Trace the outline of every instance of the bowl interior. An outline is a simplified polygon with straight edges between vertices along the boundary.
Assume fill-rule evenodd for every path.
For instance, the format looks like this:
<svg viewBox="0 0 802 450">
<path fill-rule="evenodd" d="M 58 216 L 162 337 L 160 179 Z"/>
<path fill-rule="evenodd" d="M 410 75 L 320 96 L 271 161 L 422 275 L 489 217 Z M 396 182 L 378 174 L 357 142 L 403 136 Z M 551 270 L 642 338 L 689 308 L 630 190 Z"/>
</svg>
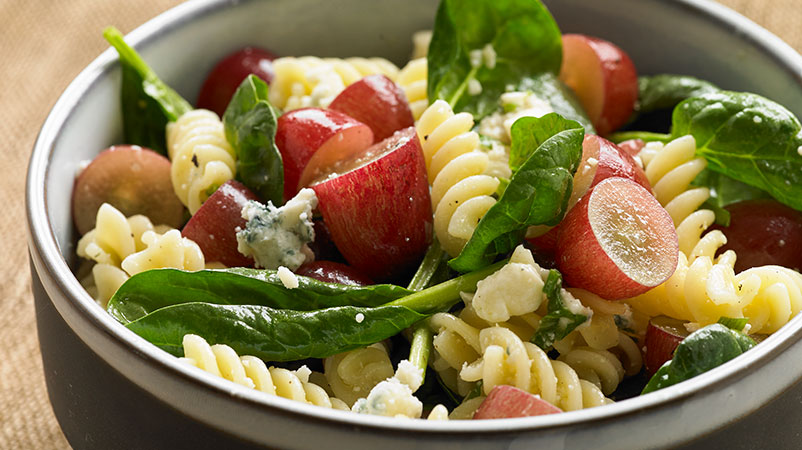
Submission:
<svg viewBox="0 0 802 450">
<path fill-rule="evenodd" d="M 239 1 L 203 0 L 186 3 L 137 29 L 127 37 L 161 78 L 193 102 L 206 73 L 225 54 L 246 45 L 262 46 L 282 55 L 353 56 L 383 56 L 403 65 L 411 50 L 411 33 L 431 27 L 438 2 L 431 0 L 372 0 L 368 8 L 363 0 L 339 0 L 335 2 L 304 0 Z M 797 115 L 802 115 L 802 61 L 797 54 L 775 37 L 732 12 L 702 1 L 622 0 L 591 2 L 584 0 L 546 0 L 563 32 L 581 32 L 609 39 L 628 51 L 641 73 L 678 73 L 696 75 L 728 89 L 753 91 L 782 102 Z M 80 289 L 67 264 L 74 261 L 76 235 L 69 210 L 74 177 L 82 164 L 110 145 L 123 143 L 119 96 L 120 75 L 113 51 L 107 51 L 77 78 L 57 104 L 42 131 L 31 160 L 28 204 L 33 246 L 39 250 L 56 275 L 65 284 Z M 91 311 L 100 309 L 86 294 L 79 294 L 74 301 Z"/>
</svg>

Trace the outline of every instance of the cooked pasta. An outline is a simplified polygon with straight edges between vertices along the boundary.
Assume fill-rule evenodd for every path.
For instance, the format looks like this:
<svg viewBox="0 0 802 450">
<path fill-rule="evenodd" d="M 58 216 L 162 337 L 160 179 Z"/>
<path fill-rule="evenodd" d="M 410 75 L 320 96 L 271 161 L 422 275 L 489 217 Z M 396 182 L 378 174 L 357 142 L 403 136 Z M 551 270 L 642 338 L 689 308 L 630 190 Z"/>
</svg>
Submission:
<svg viewBox="0 0 802 450">
<path fill-rule="evenodd" d="M 432 30 L 423 30 L 413 33 L 412 38 L 413 44 L 413 48 L 412 59 L 424 58 L 425 59 L 428 53 L 428 48 L 430 44 L 432 36 Z"/>
<path fill-rule="evenodd" d="M 274 367 L 268 368 L 262 360 L 253 356 L 240 356 L 229 346 L 220 344 L 209 345 L 206 340 L 196 335 L 186 334 L 183 339 L 184 357 L 182 361 L 215 375 L 236 383 L 268 394 L 306 403 L 342 410 L 351 410 L 342 400 L 332 397 L 321 387 L 313 383 L 309 382 L 310 370 L 304 366 L 295 371 Z"/>
<path fill-rule="evenodd" d="M 449 313 L 437 313 L 430 320 L 430 326 L 438 333 L 435 337 L 435 349 L 449 364 L 453 369 L 458 370 L 460 379 L 466 382 L 483 381 L 483 391 L 486 395 L 494 386 L 505 384 L 512 385 L 541 396 L 545 400 L 565 410 L 572 410 L 604 404 L 608 402 L 599 388 L 590 381 L 580 379 L 579 375 L 566 363 L 549 359 L 545 352 L 533 344 L 525 341 L 508 328 L 497 325 L 479 330 Z M 455 346 L 442 346 L 443 342 L 459 343 Z M 450 353 L 453 347 L 460 348 L 461 353 Z M 599 378 L 588 372 L 592 381 Z"/>
<path fill-rule="evenodd" d="M 146 231 L 158 231 L 163 232 L 170 228 L 162 227 L 156 228 L 146 216 L 136 215 L 126 218 L 123 213 L 108 203 L 103 203 L 98 210 L 95 228 L 86 233 L 79 241 L 77 247 L 78 256 L 95 261 L 99 264 L 104 264 L 119 267 L 123 259 L 136 252 L 145 249 L 146 245 L 141 238 Z"/>
<path fill-rule="evenodd" d="M 269 93 L 269 100 L 273 106 L 286 111 L 306 107 L 326 107 L 346 87 L 367 75 L 382 74 L 393 80 L 397 77 L 399 69 L 391 62 L 382 58 L 321 58 L 310 56 L 303 57 L 282 57 L 273 61 L 274 76 Z"/>
<path fill-rule="evenodd" d="M 562 355 L 558 358 L 570 365 L 582 378 L 592 382 L 602 389 L 605 394 L 609 394 L 622 380 L 626 376 L 634 376 L 641 371 L 643 364 L 641 352 L 634 340 L 620 330 L 617 322 L 632 323 L 632 313 L 626 304 L 607 301 L 590 292 L 581 289 L 569 288 L 568 291 L 586 307 L 591 309 L 593 313 L 586 325 L 578 328 L 561 340 L 554 343 L 554 348 Z"/>
<path fill-rule="evenodd" d="M 177 268 L 185 270 L 200 270 L 205 267 L 204 256 L 197 244 L 181 236 L 180 232 L 165 226 L 154 226 L 146 216 L 138 215 L 127 218 L 118 210 L 105 202 L 98 210 L 95 228 L 84 235 L 78 242 L 77 252 L 78 256 L 97 262 L 92 269 L 93 284 L 96 288 L 96 300 L 104 305 L 124 282 L 131 276 L 142 271 L 155 268 Z"/>
<path fill-rule="evenodd" d="M 431 410 L 427 417 L 428 420 L 449 420 L 449 413 L 446 407 L 442 404 L 438 404 Z"/>
<path fill-rule="evenodd" d="M 409 103 L 414 119 L 418 120 L 428 106 L 427 87 L 427 61 L 425 57 L 420 57 L 409 62 L 402 68 L 398 74 L 397 83 L 403 90 Z"/>
<path fill-rule="evenodd" d="M 589 347 L 575 347 L 567 353 L 559 356 L 558 360 L 566 363 L 575 371 L 581 379 L 589 381 L 595 385 L 606 395 L 610 395 L 617 387 L 624 377 L 625 373 L 623 366 L 617 357 L 612 353 L 606 350 L 601 350 Z"/>
<path fill-rule="evenodd" d="M 235 162 L 236 154 L 225 138 L 223 125 L 219 117 L 213 112 L 201 109 L 191 111 L 181 116 L 178 120 L 167 125 L 167 142 L 168 152 L 171 162 L 171 176 L 174 190 L 181 201 L 193 215 L 198 210 L 203 202 L 220 186 L 234 177 L 236 169 Z"/>
<path fill-rule="evenodd" d="M 430 182 L 432 186 L 431 196 L 434 213 L 434 231 L 443 249 L 452 256 L 456 256 L 471 236 L 479 221 L 496 200 L 493 196 L 499 186 L 499 180 L 495 177 L 484 174 L 489 164 L 489 159 L 486 153 L 479 150 L 479 136 L 471 130 L 474 124 L 473 117 L 468 113 L 455 114 L 446 101 L 438 100 L 426 109 L 417 123 L 417 130 L 423 149 Z"/>
<path fill-rule="evenodd" d="M 367 347 L 335 355 L 325 359 L 324 364 L 324 374 L 335 396 L 343 401 L 349 406 L 353 406 L 354 402 L 360 398 L 364 397 L 380 382 L 393 376 L 394 370 L 385 346 L 381 342 Z"/>
<path fill-rule="evenodd" d="M 127 257 L 122 261 L 121 266 L 130 276 L 147 270 L 161 268 L 174 268 L 191 271 L 201 270 L 205 268 L 204 256 L 197 244 L 181 235 L 180 230 L 172 229 L 163 234 L 159 234 L 153 231 L 147 231 L 141 236 L 146 248 Z"/>
<path fill-rule="evenodd" d="M 715 258 L 715 252 L 727 242 L 724 234 L 717 230 L 702 235 L 715 219 L 713 211 L 696 209 L 710 196 L 707 188 L 688 188 L 691 182 L 707 165 L 702 158 L 694 158 L 696 147 L 692 137 L 687 136 L 675 140 L 664 146 L 660 143 L 647 145 L 640 155 L 657 198 L 670 214 L 676 225 L 680 251 L 678 267 L 674 273 L 664 284 L 627 301 L 635 308 L 649 315 L 665 315 L 704 326 L 716 322 L 722 317 L 748 317 L 750 333 L 769 333 L 775 331 L 802 310 L 802 275 L 792 269 L 776 266 L 755 267 L 735 275 L 734 268 L 736 254 L 730 250 Z"/>
<path fill-rule="evenodd" d="M 580 378 L 576 371 L 563 361 L 551 360 L 542 349 L 529 342 L 524 342 L 510 330 L 502 327 L 490 327 L 479 331 L 479 351 L 482 357 L 461 369 L 460 376 L 467 381 L 482 381 L 483 392 L 487 394 L 497 385 L 511 385 L 535 394 L 565 411 L 571 411 L 606 404 L 610 402 L 596 385 L 589 381 Z"/>
</svg>

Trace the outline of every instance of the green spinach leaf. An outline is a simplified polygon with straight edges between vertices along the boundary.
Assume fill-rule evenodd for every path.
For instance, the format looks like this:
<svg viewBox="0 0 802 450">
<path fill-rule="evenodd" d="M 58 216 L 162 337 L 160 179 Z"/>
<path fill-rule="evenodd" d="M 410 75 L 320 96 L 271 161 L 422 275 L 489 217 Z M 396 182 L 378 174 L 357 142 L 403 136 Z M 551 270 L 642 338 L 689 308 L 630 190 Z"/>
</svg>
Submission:
<svg viewBox="0 0 802 450">
<path fill-rule="evenodd" d="M 383 306 L 372 308 L 346 306 L 310 311 L 283 310 L 254 305 L 218 305 L 206 303 L 186 303 L 162 308 L 126 325 L 130 329 L 147 340 L 174 355 L 183 356 L 182 340 L 185 334 L 196 334 L 203 337 L 210 343 L 224 343 L 232 347 L 238 354 L 255 356 L 268 361 L 286 361 L 310 358 L 322 358 L 353 349 L 360 348 L 393 336 L 426 316 L 402 306 Z"/>
<path fill-rule="evenodd" d="M 720 90 L 716 86 L 709 82 L 690 76 L 670 74 L 662 74 L 651 76 L 641 76 L 638 80 L 639 91 L 638 102 L 636 108 L 637 112 L 644 113 L 664 109 L 672 109 L 683 100 Z"/>
<path fill-rule="evenodd" d="M 500 94 L 510 90 L 529 90 L 551 103 L 556 112 L 578 120 L 592 128 L 572 93 L 557 80 L 562 58 L 562 46 L 559 28 L 546 8 L 537 0 L 499 0 L 491 2 L 480 0 L 442 0 L 436 15 L 432 38 L 427 58 L 428 70 L 428 97 L 431 103 L 438 99 L 444 99 L 457 111 L 471 112 L 477 120 L 498 109 Z M 471 53 L 485 49 L 495 55 L 471 62 Z M 480 87 L 480 92 L 472 92 L 471 85 Z"/>
<path fill-rule="evenodd" d="M 446 310 L 460 300 L 460 291 L 474 291 L 477 283 L 500 268 L 504 261 L 478 271 L 455 278 L 412 294 L 400 287 L 382 286 L 370 293 L 370 287 L 356 288 L 301 279 L 299 288 L 287 290 L 276 285 L 280 282 L 272 272 L 243 269 L 235 270 L 247 274 L 232 280 L 232 270 L 185 272 L 186 278 L 173 277 L 179 271 L 157 270 L 142 273 L 157 277 L 166 274 L 174 284 L 166 286 L 156 283 L 157 278 L 140 277 L 137 282 L 141 287 L 150 284 L 149 293 L 139 295 L 128 305 L 127 295 L 115 296 L 111 309 L 116 317 L 130 329 L 149 341 L 174 354 L 180 355 L 183 336 L 188 333 L 198 334 L 211 343 L 226 343 L 240 353 L 281 361 L 327 356 L 371 344 L 396 334 L 434 312 Z M 375 307 L 347 306 L 324 307 L 330 304 L 358 304 L 360 297 L 365 304 L 375 304 L 379 299 L 370 296 L 382 293 L 390 298 L 405 290 L 407 294 Z M 313 305 L 323 308 L 310 311 L 300 311 L 296 309 L 278 309 L 288 306 L 295 308 Z M 194 291 L 182 295 L 178 292 L 185 287 L 194 287 Z M 213 293 L 204 298 L 203 288 L 210 286 Z M 258 285 L 251 281 L 259 278 L 271 280 Z M 139 274 L 126 281 L 121 290 L 136 278 Z M 266 304 L 242 304 L 261 301 Z M 331 298 L 325 299 L 325 293 L 332 294 Z M 212 302 L 199 302 L 200 297 Z"/>
<path fill-rule="evenodd" d="M 121 33 L 115 27 L 109 27 L 104 30 L 104 37 L 119 53 L 122 75 L 121 97 L 124 135 L 125 142 L 146 147 L 167 156 L 166 140 L 165 136 L 167 124 L 178 119 L 184 113 L 192 110 L 192 106 L 176 92 L 164 83 L 144 61 L 133 48 L 126 44 Z"/>
<path fill-rule="evenodd" d="M 735 331 L 742 332 L 748 323 L 749 319 L 747 318 L 738 318 L 722 317 L 716 322 L 723 325 Z"/>
<path fill-rule="evenodd" d="M 562 294 L 562 276 L 557 270 L 551 269 L 544 285 L 543 291 L 548 300 L 548 313 L 541 319 L 539 327 L 530 341 L 547 352 L 553 346 L 554 342 L 564 338 L 580 325 L 588 319 L 588 316 L 581 314 L 577 314 L 569 310 L 566 306 Z"/>
<path fill-rule="evenodd" d="M 258 195 L 264 201 L 270 201 L 276 206 L 283 204 L 283 196 L 284 182 L 282 157 L 275 143 L 277 120 L 276 111 L 268 101 L 268 84 L 254 75 L 249 75 L 239 86 L 228 106 L 223 117 L 226 138 L 237 154 L 237 178 Z"/>
<path fill-rule="evenodd" d="M 658 142 L 667 143 L 671 141 L 672 137 L 670 134 L 659 133 L 646 131 L 622 131 L 613 133 L 607 136 L 607 139 L 619 145 L 623 141 L 639 139 L 647 143 L 650 142 Z"/>
<path fill-rule="evenodd" d="M 700 329 L 686 337 L 676 348 L 673 359 L 665 363 L 654 375 L 643 390 L 642 395 L 651 392 L 682 382 L 716 367 L 738 356 L 756 345 L 755 341 L 740 332 L 733 330 L 722 324 L 712 324 Z"/>
<path fill-rule="evenodd" d="M 521 242 L 529 225 L 556 225 L 565 214 L 572 187 L 573 177 L 581 158 L 584 130 L 579 123 L 564 119 L 553 112 L 541 118 L 521 117 L 511 127 L 512 139 L 511 155 L 517 168 L 499 201 L 491 207 L 479 223 L 472 236 L 458 257 L 448 263 L 453 269 L 463 273 L 476 270 L 492 262 L 498 255 L 507 253 Z"/>
<path fill-rule="evenodd" d="M 286 289 L 275 271 L 240 268 L 229 269 L 189 272 L 173 269 L 150 270 L 134 275 L 121 286 L 108 303 L 107 309 L 110 314 L 123 324 L 135 321 L 161 308 L 178 304 L 199 302 L 223 305 L 259 305 L 273 308 L 305 311 L 338 306 L 377 306 L 407 295 L 412 292 L 399 286 L 382 284 L 362 287 L 322 282 L 298 275 L 299 287 L 294 289 Z"/>
<path fill-rule="evenodd" d="M 703 205 L 703 207 L 714 211 L 716 215 L 716 223 L 723 226 L 729 226 L 730 215 L 728 211 L 724 208 L 729 205 L 743 201 L 770 197 L 766 192 L 736 180 L 730 177 L 708 169 L 704 169 L 693 181 L 692 185 L 706 187 L 710 189 L 710 197 Z"/>
<path fill-rule="evenodd" d="M 792 113 L 777 103 L 755 94 L 720 91 L 688 99 L 679 104 L 674 110 L 672 121 L 672 136 L 677 137 L 690 134 L 696 139 L 697 154 L 707 159 L 709 169 L 756 188 L 767 192 L 779 201 L 798 210 L 802 209 L 802 125 Z"/>
</svg>

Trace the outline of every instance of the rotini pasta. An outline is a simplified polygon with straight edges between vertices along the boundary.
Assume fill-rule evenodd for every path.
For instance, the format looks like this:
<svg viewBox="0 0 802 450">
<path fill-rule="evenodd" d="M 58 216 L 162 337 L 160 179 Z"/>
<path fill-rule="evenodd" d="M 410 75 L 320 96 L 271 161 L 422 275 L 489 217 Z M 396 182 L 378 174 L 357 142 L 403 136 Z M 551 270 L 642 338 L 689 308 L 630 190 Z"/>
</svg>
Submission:
<svg viewBox="0 0 802 450">
<path fill-rule="evenodd" d="M 273 367 L 268 368 L 261 359 L 251 356 L 240 356 L 229 346 L 220 344 L 210 345 L 200 336 L 189 334 L 183 337 L 183 345 L 185 356 L 182 361 L 205 371 L 241 385 L 273 395 L 293 400 L 325 407 L 343 410 L 350 410 L 347 404 L 336 398 L 332 397 L 320 386 L 309 382 L 310 370 L 304 366 L 295 371 Z"/>
<path fill-rule="evenodd" d="M 414 33 L 412 37 L 413 44 L 413 48 L 412 59 L 426 58 L 428 53 L 428 48 L 430 44 L 432 36 L 432 30 L 422 30 Z"/>
<path fill-rule="evenodd" d="M 431 196 L 434 213 L 434 227 L 435 233 L 443 249 L 452 256 L 456 256 L 471 236 L 480 219 L 496 201 L 493 195 L 499 186 L 499 180 L 495 177 L 484 174 L 490 162 L 487 154 L 479 150 L 479 136 L 471 130 L 474 122 L 470 113 L 455 114 L 446 101 L 438 100 L 426 109 L 417 123 L 417 130 L 423 149 L 430 182 L 432 186 Z"/>
<path fill-rule="evenodd" d="M 368 347 L 343 353 L 326 358 L 324 362 L 324 372 L 326 379 L 334 394 L 348 405 L 352 407 L 355 401 L 364 396 L 380 382 L 393 376 L 394 370 L 385 346 L 381 342 Z"/>
<path fill-rule="evenodd" d="M 367 75 L 382 74 L 395 81 L 399 70 L 394 64 L 384 58 L 322 58 L 307 56 L 305 57 L 282 57 L 273 61 L 274 76 L 269 93 L 270 104 L 286 111 L 306 107 L 326 107 L 346 87 Z"/>
<path fill-rule="evenodd" d="M 118 210 L 105 202 L 99 209 L 97 215 L 96 227 L 84 235 L 78 242 L 77 252 L 79 256 L 97 262 L 92 269 L 93 283 L 97 288 L 96 300 L 104 305 L 128 277 L 145 270 L 156 268 L 177 268 L 187 270 L 202 270 L 205 265 L 203 253 L 194 242 L 181 236 L 180 232 L 165 226 L 154 226 L 146 216 L 138 215 L 127 218 Z"/>
<path fill-rule="evenodd" d="M 221 185 L 234 177 L 236 169 L 235 162 L 236 154 L 225 138 L 223 125 L 219 117 L 213 112 L 206 110 L 193 110 L 181 116 L 178 120 L 167 125 L 167 144 L 169 156 L 172 162 L 171 175 L 174 190 L 181 201 L 193 215 L 198 210 L 203 202 Z"/>
<path fill-rule="evenodd" d="M 497 385 L 511 385 L 535 394 L 539 394 L 543 399 L 566 411 L 576 410 L 606 404 L 611 402 L 595 384 L 583 379 L 566 363 L 549 359 L 544 351 L 532 343 L 523 341 L 510 330 L 502 327 L 490 327 L 479 331 L 479 337 L 481 358 L 462 368 L 459 375 L 467 381 L 483 381 L 483 391 L 486 395 Z"/>
<path fill-rule="evenodd" d="M 502 326 L 493 326 L 479 330 L 460 319 L 448 313 L 437 313 L 430 320 L 430 325 L 437 333 L 435 340 L 435 348 L 440 355 L 449 357 L 449 366 L 459 371 L 459 376 L 463 381 L 472 382 L 483 380 L 483 393 L 488 394 L 494 386 L 505 384 L 515 386 L 532 393 L 538 394 L 545 400 L 565 410 L 572 410 L 604 404 L 608 402 L 601 390 L 592 382 L 580 379 L 578 374 L 565 362 L 551 360 L 539 347 L 523 340 L 510 329 Z M 462 355 L 448 354 L 452 347 L 442 347 L 443 333 L 448 333 L 445 341 L 457 341 L 464 347 L 468 347 Z"/>
<path fill-rule="evenodd" d="M 701 326 L 715 323 L 720 317 L 748 317 L 751 333 L 769 333 L 775 331 L 802 310 L 802 275 L 790 269 L 777 266 L 754 267 L 736 275 L 733 270 L 736 254 L 730 250 L 717 257 L 715 252 L 726 243 L 726 238 L 718 229 L 703 234 L 716 218 L 711 210 L 697 210 L 710 196 L 708 188 L 688 188 L 691 182 L 707 165 L 703 158 L 694 158 L 696 147 L 692 137 L 687 136 L 675 140 L 666 145 L 652 143 L 646 146 L 640 155 L 645 167 L 645 171 L 657 198 L 670 214 L 677 228 L 680 252 L 678 268 L 664 284 L 627 301 L 635 308 L 649 315 L 664 315 L 693 322 Z"/>
<path fill-rule="evenodd" d="M 415 120 L 418 120 L 428 106 L 427 87 L 427 61 L 425 57 L 420 57 L 409 62 L 400 70 L 396 82 L 403 90 L 410 105 L 411 111 Z"/>
<path fill-rule="evenodd" d="M 554 347 L 561 355 L 559 359 L 567 363 L 580 374 L 581 378 L 591 381 L 603 388 L 600 376 L 607 375 L 607 386 L 618 385 L 625 376 L 633 376 L 639 373 L 643 366 L 642 354 L 634 340 L 620 330 L 617 322 L 624 322 L 630 325 L 633 321 L 632 314 L 627 304 L 607 301 L 590 292 L 580 289 L 571 288 L 567 290 L 585 306 L 594 312 L 586 325 L 578 328 L 563 339 L 554 343 Z M 603 389 L 606 395 L 610 393 Z M 614 377 L 618 380 L 613 382 Z"/>
</svg>

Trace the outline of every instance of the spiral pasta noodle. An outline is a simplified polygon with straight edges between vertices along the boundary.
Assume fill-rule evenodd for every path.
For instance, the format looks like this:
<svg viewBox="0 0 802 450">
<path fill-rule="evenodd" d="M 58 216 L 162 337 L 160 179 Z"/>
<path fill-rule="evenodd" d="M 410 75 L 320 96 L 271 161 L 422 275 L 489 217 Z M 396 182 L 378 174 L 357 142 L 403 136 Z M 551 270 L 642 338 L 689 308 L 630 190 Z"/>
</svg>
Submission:
<svg viewBox="0 0 802 450">
<path fill-rule="evenodd" d="M 181 202 L 194 214 L 205 200 L 221 185 L 234 177 L 236 169 L 235 162 L 236 154 L 226 139 L 222 122 L 215 113 L 207 110 L 193 110 L 181 116 L 178 120 L 167 125 L 167 142 L 168 152 L 171 162 L 171 177 L 174 189 Z"/>
<path fill-rule="evenodd" d="M 344 402 L 329 395 L 322 387 L 309 381 L 311 371 L 304 366 L 295 371 L 273 367 L 268 368 L 262 360 L 253 356 L 240 356 L 229 346 L 220 344 L 210 345 L 200 336 L 188 334 L 183 337 L 183 345 L 185 356 L 182 361 L 215 375 L 244 386 L 272 395 L 319 406 L 343 410 L 350 410 Z"/>
<path fill-rule="evenodd" d="M 324 375 L 335 396 L 345 402 L 348 406 L 352 406 L 358 399 L 364 397 L 380 382 L 393 376 L 394 370 L 385 346 L 381 342 L 367 347 L 335 355 L 325 359 L 324 364 Z"/>
<path fill-rule="evenodd" d="M 418 121 L 416 127 L 422 145 L 429 178 L 432 188 L 431 195 L 434 214 L 434 227 L 435 233 L 443 249 L 452 256 L 457 256 L 475 229 L 479 221 L 496 202 L 493 196 L 499 186 L 499 179 L 485 174 L 489 164 L 489 159 L 486 153 L 479 150 L 479 137 L 472 129 L 474 123 L 472 115 L 468 113 L 455 114 L 448 103 L 439 99 L 426 109 Z"/>
<path fill-rule="evenodd" d="M 754 267 L 738 274 L 734 274 L 735 253 L 729 250 L 715 258 L 715 252 L 727 242 L 724 234 L 716 229 L 703 234 L 715 219 L 715 213 L 705 209 L 697 210 L 710 196 L 708 188 L 688 188 L 691 182 L 705 167 L 706 163 L 702 158 L 695 158 L 695 143 L 691 135 L 674 140 L 666 145 L 650 143 L 641 153 L 647 177 L 652 184 L 656 197 L 670 214 L 677 228 L 680 252 L 678 266 L 674 273 L 666 282 L 639 296 L 627 300 L 634 308 L 650 315 L 664 315 L 693 322 L 701 326 L 714 323 L 722 317 L 748 317 L 750 333 L 772 333 L 802 310 L 802 275 L 792 269 L 776 266 Z"/>
<path fill-rule="evenodd" d="M 269 93 L 269 101 L 276 107 L 286 111 L 306 107 L 327 107 L 336 96 L 349 85 L 368 75 L 381 74 L 395 81 L 399 70 L 392 62 L 382 58 L 323 58 L 306 56 L 304 57 L 282 57 L 273 61 L 274 76 Z"/>
<path fill-rule="evenodd" d="M 427 61 L 425 57 L 421 57 L 410 61 L 398 72 L 397 84 L 402 88 L 409 103 L 411 111 L 415 120 L 418 120 L 428 106 L 427 87 Z"/>
<path fill-rule="evenodd" d="M 104 305 L 124 282 L 131 276 L 142 271 L 155 268 L 176 268 L 186 270 L 199 270 L 204 268 L 205 264 L 203 253 L 194 242 L 181 236 L 180 232 L 165 226 L 154 226 L 148 218 L 142 215 L 137 215 L 127 218 L 118 210 L 105 202 L 99 209 L 97 214 L 96 227 L 85 234 L 78 242 L 77 251 L 78 256 L 97 262 L 92 269 L 93 283 L 96 289 L 96 300 Z"/>
<path fill-rule="evenodd" d="M 590 292 L 581 289 L 569 288 L 568 291 L 584 305 L 592 310 L 593 314 L 585 326 L 579 327 L 563 339 L 554 343 L 554 347 L 561 355 L 559 359 L 567 363 L 580 374 L 581 378 L 594 382 L 606 394 L 610 394 L 625 376 L 633 376 L 639 373 L 643 366 L 642 354 L 635 341 L 620 330 L 616 320 L 632 322 L 632 313 L 626 304 L 607 301 Z"/>
<path fill-rule="evenodd" d="M 467 324 L 462 320 L 448 313 L 437 313 L 430 320 L 430 325 L 439 335 L 448 331 L 461 338 L 464 343 L 473 353 L 458 355 L 453 362 L 462 364 L 459 368 L 459 377 L 468 382 L 482 381 L 483 394 L 489 393 L 496 385 L 511 385 L 540 396 L 545 400 L 567 411 L 602 405 L 611 402 L 594 383 L 583 379 L 566 362 L 550 359 L 543 350 L 529 342 L 524 342 L 521 338 L 508 328 L 497 326 L 488 327 L 480 330 Z M 444 350 L 435 343 L 435 348 L 439 354 Z M 465 361 L 473 355 L 477 355 L 474 361 Z"/>
</svg>

